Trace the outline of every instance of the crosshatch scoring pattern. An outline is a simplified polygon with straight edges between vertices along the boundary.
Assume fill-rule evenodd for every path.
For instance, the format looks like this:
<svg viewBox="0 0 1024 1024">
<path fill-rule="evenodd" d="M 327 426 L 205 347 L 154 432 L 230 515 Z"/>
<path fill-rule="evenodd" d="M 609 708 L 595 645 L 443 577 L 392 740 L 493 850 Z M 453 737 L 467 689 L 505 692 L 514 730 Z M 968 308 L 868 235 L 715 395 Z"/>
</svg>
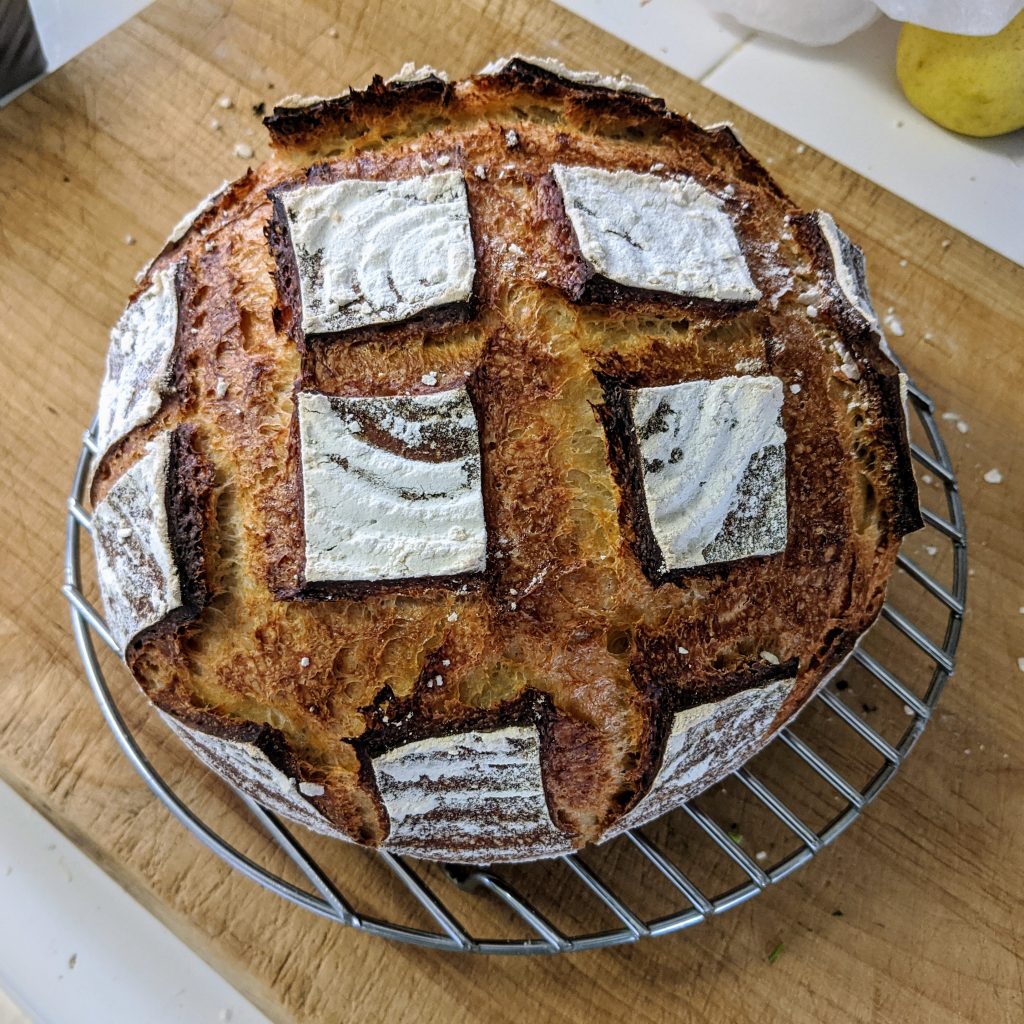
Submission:
<svg viewBox="0 0 1024 1024">
<path fill-rule="evenodd" d="M 194 762 L 155 765 L 125 722 L 125 713 L 144 700 L 135 687 L 111 686 L 101 667 L 95 639 L 118 653 L 118 643 L 86 596 L 79 540 L 94 527 L 83 502 L 96 452 L 95 427 L 86 433 L 69 500 L 63 593 L 69 602 L 72 628 L 88 683 L 120 747 L 154 794 L 200 842 L 250 879 L 306 911 L 371 934 L 436 949 L 497 954 L 552 954 L 634 942 L 688 928 L 750 899 L 810 861 L 849 827 L 894 776 L 922 733 L 953 670 L 965 606 L 968 562 L 964 517 L 954 472 L 927 398 L 911 385 L 909 391 L 914 420 L 913 456 L 921 471 L 937 481 L 942 501 L 923 510 L 926 526 L 948 553 L 950 583 L 939 580 L 903 553 L 899 557 L 898 599 L 912 615 L 887 602 L 882 619 L 860 642 L 848 667 L 754 761 L 738 770 L 718 788 L 649 827 L 633 829 L 590 853 L 506 869 L 443 868 L 386 853 L 327 843 L 281 820 L 240 792 L 212 818 L 203 818 L 181 794 L 189 791 L 193 802 L 227 784 Z M 868 721 L 867 708 L 875 714 L 888 708 L 884 723 Z M 753 820 L 744 835 L 736 831 L 745 816 Z M 205 785 L 183 784 L 181 771 Z M 761 842 L 773 851 L 762 857 Z"/>
<path fill-rule="evenodd" d="M 581 88 L 543 78 L 548 118 L 512 106 L 515 129 L 482 120 L 424 149 L 422 130 L 385 152 L 262 171 L 235 182 L 161 258 L 180 257 L 177 394 L 153 424 L 196 428 L 178 475 L 167 469 L 167 538 L 217 539 L 220 548 L 197 551 L 228 584 L 159 649 L 142 636 L 127 657 L 149 696 L 187 727 L 215 734 L 234 766 L 256 749 L 278 774 L 286 805 L 330 834 L 475 864 L 550 856 L 552 827 L 570 850 L 602 839 L 625 813 L 648 817 L 662 789 L 680 799 L 728 771 L 736 748 L 751 754 L 805 700 L 875 614 L 913 495 L 898 474 L 902 430 L 894 370 L 843 289 L 835 255 L 727 132 L 699 130 L 647 98 L 611 105 L 624 116 L 670 123 L 681 153 L 695 145 L 705 161 L 701 184 L 682 161 L 653 161 L 651 143 L 604 142 L 599 131 L 559 132 L 560 96 Z M 470 780 L 457 758 L 473 749 L 491 766 L 476 798 L 499 821 L 518 798 L 499 778 L 542 779 L 549 819 L 522 818 L 522 835 L 456 827 L 462 792 L 418 792 L 421 775 Z M 239 313 L 245 352 L 195 402 L 196 376 L 230 336 L 230 310 L 208 300 L 258 270 L 264 310 Z M 178 522 L 192 473 L 208 481 L 190 507 L 207 507 L 219 472 L 218 511 Z M 99 465 L 109 479 L 131 462 L 139 432 Z M 490 89 L 534 89 L 536 73 L 518 67 Z M 446 82 L 430 74 L 410 87 L 430 109 Z M 704 752 L 695 760 L 661 754 L 684 735 Z M 311 116 L 304 107 L 269 117 L 272 133 Z M 415 820 L 438 841 L 417 847 L 399 824 Z M 515 758 L 503 748 L 501 729 L 523 730 Z M 364 96 L 373 105 L 390 91 L 378 80 Z M 276 270 L 267 296 L 266 245 Z"/>
</svg>

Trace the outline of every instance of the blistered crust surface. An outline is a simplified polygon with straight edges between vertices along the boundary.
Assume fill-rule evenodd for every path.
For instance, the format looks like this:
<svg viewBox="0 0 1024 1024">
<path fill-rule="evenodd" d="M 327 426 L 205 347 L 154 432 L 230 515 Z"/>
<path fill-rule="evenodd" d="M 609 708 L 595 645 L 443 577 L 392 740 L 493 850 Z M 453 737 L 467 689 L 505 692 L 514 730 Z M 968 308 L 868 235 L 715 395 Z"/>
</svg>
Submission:
<svg viewBox="0 0 1024 1024">
<path fill-rule="evenodd" d="M 487 76 L 451 83 L 430 72 L 272 114 L 273 159 L 231 186 L 154 264 L 154 274 L 182 260 L 195 282 L 183 296 L 173 395 L 100 462 L 96 493 L 102 500 L 160 431 L 187 425 L 212 468 L 215 502 L 193 524 L 208 547 L 210 598 L 196 619 L 140 634 L 128 663 L 157 706 L 190 729 L 260 748 L 338 831 L 370 846 L 387 842 L 391 825 L 372 762 L 413 742 L 538 725 L 540 772 L 550 821 L 572 847 L 598 840 L 644 798 L 655 779 L 676 714 L 769 686 L 760 652 L 771 651 L 794 679 L 775 724 L 794 714 L 877 614 L 901 536 L 915 521 L 896 369 L 841 286 L 823 232 L 792 205 L 726 128 L 706 132 L 647 96 L 560 77 L 551 69 L 514 59 Z M 367 590 L 305 586 L 304 489 L 297 395 L 315 393 L 339 400 L 432 395 L 467 387 L 477 421 L 487 549 L 483 572 L 399 580 Z M 639 528 L 643 486 L 627 397 L 633 390 L 745 376 L 781 381 L 788 533 L 784 551 L 657 573 L 657 545 Z M 457 171 L 465 189 L 474 267 L 471 299 L 404 319 L 307 336 L 282 197 L 290 190 L 345 181 L 404 182 Z M 552 170 L 555 164 L 697 182 L 727 215 L 759 299 L 743 302 L 686 296 L 605 279 L 584 259 Z M 712 777 L 737 749 L 749 754 L 768 734 L 724 726 Z M 463 838 L 438 832 L 421 844 L 423 855 L 468 859 L 476 856 Z M 509 840 L 508 856 L 534 857 L 543 846 Z"/>
</svg>

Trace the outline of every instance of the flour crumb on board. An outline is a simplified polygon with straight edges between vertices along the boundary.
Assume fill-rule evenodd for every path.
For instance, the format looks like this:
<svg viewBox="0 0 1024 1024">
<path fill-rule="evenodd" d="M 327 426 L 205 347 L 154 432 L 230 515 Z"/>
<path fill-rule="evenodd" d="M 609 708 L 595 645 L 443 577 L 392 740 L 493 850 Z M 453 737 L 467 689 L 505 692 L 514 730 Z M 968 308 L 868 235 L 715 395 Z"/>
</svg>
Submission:
<svg viewBox="0 0 1024 1024">
<path fill-rule="evenodd" d="M 998 468 L 992 468 L 985 473 L 983 477 L 986 483 L 993 484 L 999 484 L 1003 482 L 1003 477 Z"/>
</svg>

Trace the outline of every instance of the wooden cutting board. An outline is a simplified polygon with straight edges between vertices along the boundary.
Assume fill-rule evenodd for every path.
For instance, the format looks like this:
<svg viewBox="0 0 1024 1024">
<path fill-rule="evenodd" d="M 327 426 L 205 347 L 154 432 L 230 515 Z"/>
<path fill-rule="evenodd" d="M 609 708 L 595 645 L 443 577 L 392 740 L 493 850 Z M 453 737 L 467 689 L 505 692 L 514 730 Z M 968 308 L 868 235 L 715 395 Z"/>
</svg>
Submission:
<svg viewBox="0 0 1024 1024">
<path fill-rule="evenodd" d="M 0 774 L 277 1021 L 714 1020 L 1008 1022 L 1024 1018 L 1021 904 L 1024 857 L 1024 639 L 1022 543 L 1024 388 L 1024 271 L 824 157 L 795 151 L 794 141 L 552 4 L 527 0 L 369 3 L 162 0 L 0 112 L 0 329 L 3 338 L 0 458 L 4 588 L 0 600 Z M 577 67 L 625 70 L 704 123 L 729 119 L 799 203 L 831 209 L 867 251 L 877 306 L 896 308 L 906 332 L 897 345 L 918 383 L 969 426 L 965 434 L 943 423 L 960 475 L 971 537 L 972 590 L 957 678 L 904 771 L 837 847 L 764 896 L 690 932 L 630 948 L 552 959 L 498 960 L 433 954 L 334 927 L 253 886 L 191 840 L 152 797 L 116 748 L 86 688 L 59 595 L 65 497 L 82 429 L 92 415 L 107 340 L 138 267 L 197 198 L 245 169 L 235 144 L 266 152 L 254 105 L 290 93 L 331 93 L 414 58 L 462 75 L 500 53 L 550 53 Z M 135 703 L 130 719 L 173 776 L 183 757 Z M 989 468 L 1001 470 L 1001 485 L 982 482 Z"/>
</svg>

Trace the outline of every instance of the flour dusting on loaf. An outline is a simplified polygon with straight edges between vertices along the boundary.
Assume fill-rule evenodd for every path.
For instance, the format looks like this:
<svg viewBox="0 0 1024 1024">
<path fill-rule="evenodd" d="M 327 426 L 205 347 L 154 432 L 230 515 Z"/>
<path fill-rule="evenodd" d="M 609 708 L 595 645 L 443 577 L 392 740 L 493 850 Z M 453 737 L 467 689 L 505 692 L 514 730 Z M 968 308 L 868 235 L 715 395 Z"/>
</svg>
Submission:
<svg viewBox="0 0 1024 1024">
<path fill-rule="evenodd" d="M 734 227 L 719 198 L 692 179 L 665 178 L 649 173 L 554 164 L 552 174 L 559 187 L 582 254 L 596 274 L 629 287 L 720 301 L 750 302 L 761 297 L 751 278 Z"/>
<path fill-rule="evenodd" d="M 166 499 L 169 477 L 171 432 L 163 432 L 148 444 L 146 454 L 123 475 L 94 510 L 93 525 L 100 586 L 108 626 L 122 653 L 131 639 L 145 629 L 159 622 L 182 604 L 182 592 L 171 539 Z"/>
<path fill-rule="evenodd" d="M 154 274 L 151 283 L 129 304 L 111 333 L 105 375 L 101 390 L 97 417 L 96 440 L 99 451 L 104 452 L 134 429 L 146 423 L 156 414 L 169 390 L 178 326 L 177 266 L 162 267 Z"/>
<path fill-rule="evenodd" d="M 480 486 L 481 470 L 477 420 L 465 387 L 433 394 L 408 396 L 339 398 L 303 391 L 298 400 L 304 496 L 305 582 L 375 581 L 425 577 L 452 576 L 483 571 L 486 557 L 486 526 Z"/>
<path fill-rule="evenodd" d="M 643 472 L 644 492 L 650 523 L 668 571 L 778 552 L 785 548 L 787 528 L 785 492 L 785 433 L 780 419 L 784 388 L 779 378 L 746 376 L 637 389 L 629 394 Z"/>
<path fill-rule="evenodd" d="M 554 857 L 644 824 L 734 770 L 808 703 L 879 613 L 903 534 L 920 526 L 904 417 L 906 384 L 884 345 L 867 295 L 861 254 L 827 215 L 801 213 L 727 128 L 703 129 L 627 78 L 570 70 L 547 58 L 510 57 L 465 80 L 413 65 L 337 96 L 285 102 L 267 117 L 274 156 L 204 202 L 176 228 L 114 332 L 101 402 L 92 495 L 99 583 L 111 630 L 144 691 L 200 759 L 275 812 L 319 832 L 417 857 L 472 864 Z"/>
<path fill-rule="evenodd" d="M 572 839 L 552 823 L 543 787 L 538 730 L 532 726 L 519 726 L 487 732 L 473 732 L 414 741 L 373 759 L 376 783 L 391 823 L 385 848 L 414 856 L 429 857 L 439 844 L 457 845 L 484 863 L 552 856 L 573 850 Z"/>
<path fill-rule="evenodd" d="M 792 689 L 795 679 L 783 679 L 770 683 L 764 687 L 747 689 L 717 702 L 702 705 L 675 713 L 659 769 L 645 797 L 623 816 L 606 835 L 610 838 L 628 829 L 640 827 L 685 802 L 741 765 L 763 744 L 784 701 Z"/>
<path fill-rule="evenodd" d="M 402 320 L 434 307 L 464 302 L 471 296 L 475 268 L 465 185 L 460 172 L 444 171 L 435 174 L 398 181 L 346 180 L 285 190 L 280 195 L 298 268 L 302 300 L 302 329 L 307 334 L 333 332 Z"/>
</svg>

